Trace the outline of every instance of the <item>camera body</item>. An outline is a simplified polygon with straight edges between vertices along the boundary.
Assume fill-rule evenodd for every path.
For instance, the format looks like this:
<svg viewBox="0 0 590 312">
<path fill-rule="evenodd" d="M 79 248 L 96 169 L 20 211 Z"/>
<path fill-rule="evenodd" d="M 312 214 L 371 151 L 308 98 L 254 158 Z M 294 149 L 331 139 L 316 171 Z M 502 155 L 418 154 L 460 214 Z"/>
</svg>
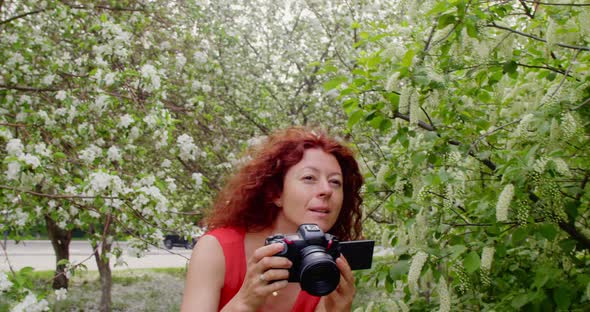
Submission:
<svg viewBox="0 0 590 312">
<path fill-rule="evenodd" d="M 268 237 L 265 241 L 265 245 L 276 243 L 282 243 L 284 246 L 283 251 L 275 255 L 288 258 L 293 264 L 289 271 L 289 282 L 300 282 L 302 289 L 306 291 L 311 295 L 320 296 L 326 295 L 333 291 L 338 285 L 340 280 L 340 272 L 336 265 L 335 261 L 340 255 L 340 243 L 338 238 L 328 233 L 324 233 L 317 224 L 303 224 L 299 226 L 297 233 L 293 234 L 276 234 Z"/>
</svg>

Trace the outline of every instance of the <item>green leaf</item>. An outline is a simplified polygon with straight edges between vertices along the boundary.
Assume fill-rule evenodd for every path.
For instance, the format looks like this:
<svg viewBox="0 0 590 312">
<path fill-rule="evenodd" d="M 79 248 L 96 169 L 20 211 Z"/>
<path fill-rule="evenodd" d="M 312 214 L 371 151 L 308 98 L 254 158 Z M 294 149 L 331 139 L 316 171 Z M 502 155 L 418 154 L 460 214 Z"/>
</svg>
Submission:
<svg viewBox="0 0 590 312">
<path fill-rule="evenodd" d="M 528 235 L 528 228 L 525 226 L 521 227 L 518 227 L 512 234 L 512 242 L 513 246 L 518 246 Z"/>
<path fill-rule="evenodd" d="M 559 308 L 563 310 L 568 310 L 569 307 L 571 303 L 571 299 L 572 293 L 570 289 L 564 285 L 561 285 L 561 287 L 558 287 L 553 290 L 553 298 Z"/>
<path fill-rule="evenodd" d="M 454 245 L 450 247 L 452 255 L 451 258 L 454 259 L 455 259 L 463 253 L 467 249 L 466 246 L 462 245 Z"/>
<path fill-rule="evenodd" d="M 552 241 L 554 240 L 558 233 L 558 231 L 554 224 L 548 223 L 550 224 L 540 224 L 538 228 L 540 234 L 547 239 L 547 240 Z"/>
<path fill-rule="evenodd" d="M 511 306 L 516 309 L 519 309 L 525 305 L 532 300 L 533 296 L 532 295 L 528 293 L 523 293 L 525 294 L 520 294 L 516 296 L 512 299 Z"/>
<path fill-rule="evenodd" d="M 474 251 L 472 251 L 464 258 L 463 263 L 465 269 L 468 273 L 472 273 L 479 269 L 480 265 L 480 259 L 478 254 Z"/>
<path fill-rule="evenodd" d="M 348 127 L 351 128 L 364 116 L 365 112 L 362 110 L 355 110 L 350 116 L 348 120 Z"/>
<path fill-rule="evenodd" d="M 62 259 L 56 263 L 58 264 L 56 265 L 65 265 L 69 263 L 70 262 L 69 259 Z"/>
<path fill-rule="evenodd" d="M 348 78 L 343 76 L 339 76 L 332 79 L 325 82 L 324 81 L 323 87 L 326 91 L 334 89 L 338 87 L 343 83 L 349 80 L 348 79 Z"/>
<path fill-rule="evenodd" d="M 569 253 L 573 250 L 576 245 L 577 241 L 570 239 L 563 239 L 558 243 L 560 247 L 565 251 L 563 252 Z"/>
<path fill-rule="evenodd" d="M 413 49 L 409 49 L 405 54 L 402 59 L 402 60 L 401 64 L 406 67 L 410 67 L 412 64 L 413 59 L 415 55 L 415 51 Z"/>
<path fill-rule="evenodd" d="M 412 155 L 412 164 L 415 166 L 417 166 L 423 163 L 423 162 L 428 156 L 426 153 L 420 152 Z"/>
<path fill-rule="evenodd" d="M 391 276 L 393 280 L 398 280 L 400 279 L 409 272 L 410 262 L 409 260 L 399 260 L 394 263 L 391 267 L 389 271 L 389 276 Z"/>
<path fill-rule="evenodd" d="M 451 24 L 454 24 L 456 20 L 456 15 L 452 14 L 444 14 L 439 17 L 437 28 L 440 29 L 442 29 Z"/>
<path fill-rule="evenodd" d="M 515 72 L 518 66 L 516 62 L 512 60 L 505 63 L 504 62 L 503 68 L 503 72 L 506 73 L 511 73 Z"/>
</svg>

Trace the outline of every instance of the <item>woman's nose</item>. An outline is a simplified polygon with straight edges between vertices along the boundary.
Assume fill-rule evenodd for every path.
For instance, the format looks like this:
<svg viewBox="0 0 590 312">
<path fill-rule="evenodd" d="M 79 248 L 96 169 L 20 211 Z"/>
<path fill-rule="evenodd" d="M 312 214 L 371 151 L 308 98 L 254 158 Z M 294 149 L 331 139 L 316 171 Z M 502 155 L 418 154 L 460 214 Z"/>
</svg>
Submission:
<svg viewBox="0 0 590 312">
<path fill-rule="evenodd" d="M 333 192 L 333 188 L 331 186 L 329 181 L 325 180 L 326 181 L 322 181 L 319 186 L 319 191 L 318 196 L 321 197 L 327 197 L 331 196 Z"/>
</svg>

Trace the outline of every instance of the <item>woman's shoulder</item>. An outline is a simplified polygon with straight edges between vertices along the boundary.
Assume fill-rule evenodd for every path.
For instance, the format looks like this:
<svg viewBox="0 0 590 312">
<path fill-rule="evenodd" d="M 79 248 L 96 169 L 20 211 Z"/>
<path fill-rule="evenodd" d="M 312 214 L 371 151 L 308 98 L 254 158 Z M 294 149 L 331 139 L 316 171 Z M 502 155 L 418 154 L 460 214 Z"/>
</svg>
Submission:
<svg viewBox="0 0 590 312">
<path fill-rule="evenodd" d="M 206 232 L 204 236 L 208 236 L 213 237 L 222 245 L 229 244 L 233 244 L 243 242 L 245 233 L 245 230 L 239 228 L 233 227 L 219 227 L 221 228 L 216 228 Z"/>
</svg>

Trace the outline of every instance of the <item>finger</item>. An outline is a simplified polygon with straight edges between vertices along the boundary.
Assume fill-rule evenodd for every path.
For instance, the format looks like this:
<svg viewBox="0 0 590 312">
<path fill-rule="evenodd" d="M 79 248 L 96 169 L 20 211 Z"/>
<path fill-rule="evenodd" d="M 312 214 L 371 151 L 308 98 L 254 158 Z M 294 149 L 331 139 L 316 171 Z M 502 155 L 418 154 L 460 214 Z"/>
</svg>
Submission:
<svg viewBox="0 0 590 312">
<path fill-rule="evenodd" d="M 336 264 L 340 271 L 342 276 L 343 276 L 347 283 L 354 284 L 354 276 L 350 267 L 347 261 L 344 256 L 341 255 L 340 257 L 336 259 Z"/>
<path fill-rule="evenodd" d="M 269 295 L 270 294 L 273 292 L 278 291 L 284 288 L 288 285 L 288 281 L 286 280 L 279 280 L 281 281 L 276 281 L 265 286 L 264 285 L 264 289 L 265 293 Z"/>
<path fill-rule="evenodd" d="M 283 257 L 277 257 L 269 256 L 261 259 L 256 265 L 260 270 L 261 273 L 270 269 L 288 269 L 292 266 L 292 262 L 288 259 Z"/>
<path fill-rule="evenodd" d="M 274 255 L 278 253 L 283 250 L 284 247 L 282 243 L 275 243 L 273 244 L 267 245 L 259 248 L 255 250 L 251 259 L 252 259 L 255 264 L 265 257 L 269 257 Z"/>
<path fill-rule="evenodd" d="M 264 277 L 265 280 L 271 282 L 276 282 L 282 280 L 288 280 L 289 276 L 289 271 L 285 269 L 270 269 L 263 273 Z"/>
</svg>

